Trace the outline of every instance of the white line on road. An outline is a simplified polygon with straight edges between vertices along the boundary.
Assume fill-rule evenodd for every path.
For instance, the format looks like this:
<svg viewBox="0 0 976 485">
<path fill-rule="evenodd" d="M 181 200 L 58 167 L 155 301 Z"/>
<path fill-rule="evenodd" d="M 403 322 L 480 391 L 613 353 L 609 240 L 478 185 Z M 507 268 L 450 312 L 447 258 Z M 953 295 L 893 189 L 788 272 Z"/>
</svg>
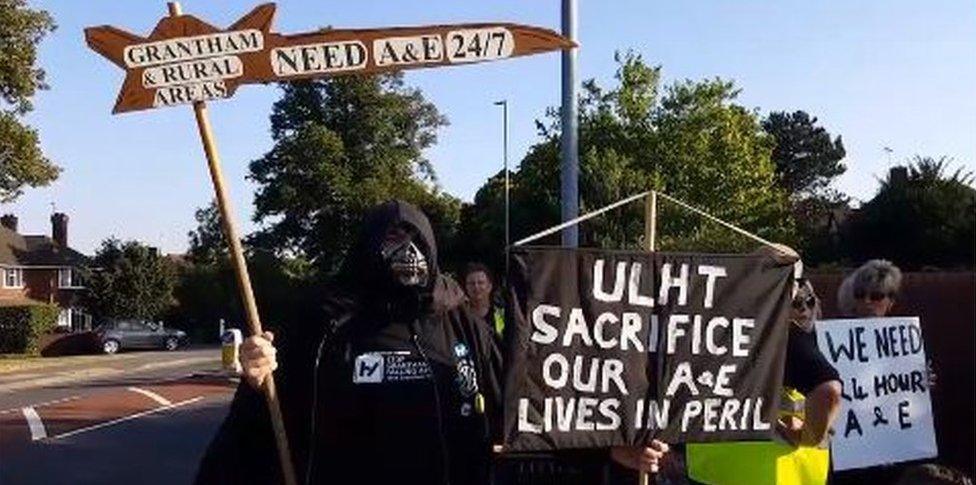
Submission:
<svg viewBox="0 0 976 485">
<path fill-rule="evenodd" d="M 165 410 L 178 408 L 202 400 L 204 396 L 199 396 L 194 398 L 153 409 L 90 426 L 78 429 L 51 437 L 49 440 L 54 440 L 73 436 L 82 433 L 95 430 L 141 417 L 157 413 Z"/>
<path fill-rule="evenodd" d="M 36 441 L 47 437 L 46 429 L 40 417 L 33 407 L 28 406 L 21 409 L 29 427 L 32 441 Z"/>
<path fill-rule="evenodd" d="M 138 393 L 147 397 L 153 400 L 159 404 L 163 406 L 168 406 L 172 404 L 172 402 L 160 395 L 154 392 L 144 389 L 136 387 L 128 387 L 127 390 Z"/>
<path fill-rule="evenodd" d="M 39 403 L 31 405 L 31 407 L 35 408 L 76 400 L 83 396 L 78 395 L 67 397 L 44 402 Z M 9 408 L 11 409 L 0 410 L 0 415 L 1 415 L 13 412 L 18 412 L 22 410 L 22 407 Z"/>
</svg>

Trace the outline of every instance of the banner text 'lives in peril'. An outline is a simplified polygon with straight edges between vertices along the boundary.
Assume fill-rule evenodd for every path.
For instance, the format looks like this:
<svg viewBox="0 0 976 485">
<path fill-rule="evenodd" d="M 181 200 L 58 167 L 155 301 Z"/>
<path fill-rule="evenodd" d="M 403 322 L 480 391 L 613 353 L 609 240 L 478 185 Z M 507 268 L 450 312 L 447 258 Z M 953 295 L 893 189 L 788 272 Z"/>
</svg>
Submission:
<svg viewBox="0 0 976 485">
<path fill-rule="evenodd" d="M 510 310 L 515 326 L 509 348 L 505 406 L 506 445 L 513 451 L 603 447 L 646 443 L 655 437 L 671 443 L 769 439 L 775 424 L 788 333 L 787 318 L 792 286 L 792 265 L 775 262 L 768 256 L 680 254 L 550 248 L 519 248 L 512 251 Z"/>
</svg>

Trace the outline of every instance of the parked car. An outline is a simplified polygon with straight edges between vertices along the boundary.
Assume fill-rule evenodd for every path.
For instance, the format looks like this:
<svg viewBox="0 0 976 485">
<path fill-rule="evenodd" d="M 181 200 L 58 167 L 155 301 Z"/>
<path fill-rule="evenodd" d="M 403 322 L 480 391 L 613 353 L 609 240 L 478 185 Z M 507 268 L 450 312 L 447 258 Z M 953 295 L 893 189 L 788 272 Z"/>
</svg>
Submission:
<svg viewBox="0 0 976 485">
<path fill-rule="evenodd" d="M 107 354 L 113 354 L 122 349 L 149 348 L 158 348 L 172 351 L 177 349 L 186 342 L 186 333 L 180 330 L 165 328 L 158 323 L 131 319 L 107 321 L 99 325 L 94 332 L 98 349 Z"/>
</svg>

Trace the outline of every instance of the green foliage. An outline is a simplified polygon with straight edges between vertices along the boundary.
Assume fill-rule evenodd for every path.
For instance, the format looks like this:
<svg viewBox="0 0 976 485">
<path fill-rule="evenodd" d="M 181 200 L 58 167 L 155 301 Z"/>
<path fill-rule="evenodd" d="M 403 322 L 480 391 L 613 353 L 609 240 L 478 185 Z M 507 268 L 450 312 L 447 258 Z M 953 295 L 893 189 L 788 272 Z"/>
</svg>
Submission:
<svg viewBox="0 0 976 485">
<path fill-rule="evenodd" d="M 618 55 L 617 85 L 608 91 L 592 80 L 585 82 L 579 105 L 579 124 L 581 213 L 593 210 L 648 189 L 658 189 L 729 222 L 775 240 L 792 243 L 793 227 L 788 213 L 787 194 L 777 186 L 770 154 L 774 140 L 763 131 L 755 113 L 735 103 L 738 92 L 732 82 L 719 79 L 678 82 L 660 89 L 660 68 L 647 65 L 637 54 Z M 512 178 L 512 236 L 516 240 L 559 222 L 559 135 L 558 112 L 551 108 L 547 113 L 549 124 L 537 122 L 542 140 L 531 148 Z M 480 257 L 499 268 L 502 256 L 503 173 L 492 177 L 476 194 L 473 206 L 464 208 L 459 238 L 469 250 L 469 257 Z M 667 250 L 737 250 L 755 247 L 755 243 L 662 200 L 659 204 L 658 247 Z M 584 223 L 581 227 L 581 244 L 609 248 L 635 248 L 643 246 L 644 205 L 635 203 Z M 556 235 L 543 242 L 558 244 Z"/>
<path fill-rule="evenodd" d="M 55 327 L 60 310 L 56 305 L 44 304 L 30 305 L 6 307 L 0 307 L 0 353 L 15 353 L 38 354 L 40 350 L 38 346 L 40 337 L 49 332 Z"/>
<path fill-rule="evenodd" d="M 818 119 L 801 110 L 793 113 L 779 112 L 772 112 L 762 123 L 764 130 L 775 138 L 775 143 L 771 158 L 775 164 L 778 183 L 788 194 L 800 198 L 821 194 L 834 179 L 845 172 L 846 168 L 841 161 L 846 154 L 840 135 L 833 139 L 823 127 L 817 126 Z"/>
<path fill-rule="evenodd" d="M 917 269 L 927 266 L 973 268 L 976 263 L 976 190 L 972 187 L 973 175 L 960 168 L 950 174 L 946 172 L 952 159 L 915 156 L 907 166 L 893 169 L 873 199 L 863 205 L 851 223 L 847 235 L 847 244 L 854 260 L 882 257 L 893 261 L 904 269 Z"/>
<path fill-rule="evenodd" d="M 206 207 L 197 209 L 194 215 L 198 227 L 188 233 L 189 243 L 189 249 L 188 254 L 192 262 L 198 264 L 212 264 L 228 257 L 228 248 L 221 227 L 220 212 L 214 200 Z"/>
<path fill-rule="evenodd" d="M 89 307 L 96 318 L 135 318 L 155 320 L 164 315 L 173 303 L 173 291 L 176 280 L 175 270 L 172 263 L 166 258 L 159 255 L 157 250 L 136 241 L 121 241 L 111 238 L 103 241 L 84 276 L 88 289 L 87 295 Z"/>
<path fill-rule="evenodd" d="M 363 214 L 378 203 L 393 198 L 405 199 L 421 207 L 430 217 L 440 244 L 450 246 L 461 203 L 437 188 L 433 170 L 422 151 L 435 143 L 437 129 L 447 121 L 418 90 L 405 87 L 401 75 L 351 76 L 282 84 L 283 97 L 275 103 L 271 117 L 274 146 L 267 154 L 251 163 L 249 176 L 257 185 L 255 220 L 265 227 L 250 239 L 251 246 L 283 256 L 297 257 L 311 262 L 322 277 L 334 274 L 358 231 Z"/>
<path fill-rule="evenodd" d="M 798 248 L 806 265 L 819 268 L 831 263 L 838 264 L 842 262 L 845 253 L 844 244 L 840 236 L 846 216 L 851 212 L 848 196 L 826 188 L 818 194 L 792 200 L 792 213 L 797 226 Z"/>
<path fill-rule="evenodd" d="M 166 317 L 167 323 L 185 329 L 195 341 L 216 339 L 220 319 L 224 319 L 227 324 L 236 324 L 243 329 L 243 311 L 233 272 L 228 259 L 210 264 L 196 264 L 192 263 L 179 266 L 177 273 L 177 281 L 173 292 L 176 303 L 170 310 Z"/>
<path fill-rule="evenodd" d="M 222 318 L 229 327 L 247 328 L 235 275 L 220 228 L 219 212 L 212 202 L 208 207 L 196 210 L 197 228 L 189 233 L 190 248 L 188 261 L 178 269 L 177 283 L 174 292 L 176 303 L 167 316 L 167 320 L 186 329 L 197 341 L 216 339 L 219 322 Z M 315 320 L 318 290 L 313 269 L 303 258 L 279 256 L 269 251 L 245 245 L 245 255 L 253 289 L 263 324 L 270 329 L 285 322 Z"/>
<path fill-rule="evenodd" d="M 20 122 L 19 117 L 31 111 L 33 107 L 31 101 L 37 90 L 46 88 L 44 71 L 37 66 L 37 46 L 46 34 L 56 28 L 48 12 L 28 8 L 24 0 L 0 0 L 0 93 L 0 202 L 11 202 L 21 195 L 25 186 L 35 187 L 47 185 L 58 177 L 61 170 L 45 157 L 40 148 L 36 131 Z"/>
</svg>

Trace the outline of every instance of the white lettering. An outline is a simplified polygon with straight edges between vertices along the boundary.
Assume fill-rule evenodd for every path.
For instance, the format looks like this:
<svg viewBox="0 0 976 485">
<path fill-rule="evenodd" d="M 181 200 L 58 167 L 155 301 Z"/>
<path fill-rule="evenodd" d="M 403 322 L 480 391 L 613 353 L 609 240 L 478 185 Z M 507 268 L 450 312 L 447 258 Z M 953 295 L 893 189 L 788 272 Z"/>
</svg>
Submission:
<svg viewBox="0 0 976 485">
<path fill-rule="evenodd" d="M 565 356 L 557 353 L 551 353 L 544 361 L 542 371 L 544 383 L 554 389 L 560 389 L 566 385 L 569 377 L 569 363 Z M 556 370 L 557 374 L 553 376 L 553 367 L 558 366 Z"/>
<path fill-rule="evenodd" d="M 733 357 L 745 357 L 749 355 L 749 347 L 751 344 L 751 338 L 746 329 L 754 328 L 754 319 L 734 318 L 732 324 L 733 328 L 732 353 Z"/>
<path fill-rule="evenodd" d="M 546 345 L 553 343 L 558 338 L 558 329 L 544 320 L 546 316 L 552 316 L 558 318 L 561 316 L 561 310 L 558 306 L 539 304 L 532 312 L 532 321 L 534 330 L 530 338 L 531 341 Z"/>
<path fill-rule="evenodd" d="M 714 290 L 716 279 L 720 277 L 726 277 L 726 268 L 718 266 L 702 265 L 698 267 L 698 274 L 706 276 L 706 286 L 704 300 L 704 308 L 709 309 L 713 307 Z"/>
<path fill-rule="evenodd" d="M 671 263 L 664 263 L 662 266 L 662 273 L 658 299 L 661 305 L 667 305 L 669 301 L 669 290 L 676 287 L 679 291 L 677 304 L 682 306 L 687 304 L 688 282 L 688 277 L 689 269 L 688 264 L 681 264 L 680 269 L 679 277 L 672 277 L 672 267 Z"/>
<path fill-rule="evenodd" d="M 618 302 L 622 300 L 624 289 L 626 273 L 626 262 L 618 262 L 614 274 L 614 283 L 613 290 L 608 294 L 604 288 L 604 273 L 605 261 L 602 259 L 598 259 L 594 262 L 593 269 L 593 295 L 596 300 L 606 302 Z"/>
</svg>

